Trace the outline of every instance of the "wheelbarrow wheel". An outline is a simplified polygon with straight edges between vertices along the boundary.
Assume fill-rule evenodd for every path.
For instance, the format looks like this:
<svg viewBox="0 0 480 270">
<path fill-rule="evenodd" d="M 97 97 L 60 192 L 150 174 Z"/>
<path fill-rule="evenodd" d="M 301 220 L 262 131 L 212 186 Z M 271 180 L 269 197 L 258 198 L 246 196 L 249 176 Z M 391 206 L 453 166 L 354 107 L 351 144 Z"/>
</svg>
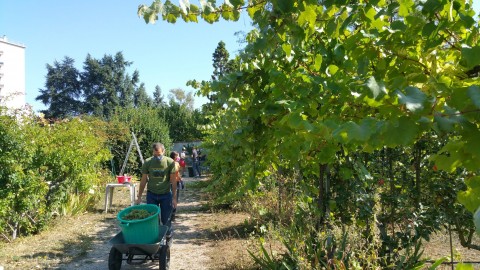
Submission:
<svg viewBox="0 0 480 270">
<path fill-rule="evenodd" d="M 161 247 L 159 261 L 159 269 L 162 270 L 169 270 L 170 260 L 170 247 L 167 245 L 165 245 Z"/>
<path fill-rule="evenodd" d="M 123 254 L 114 247 L 112 247 L 109 254 L 108 267 L 109 270 L 120 270 L 121 268 Z"/>
</svg>

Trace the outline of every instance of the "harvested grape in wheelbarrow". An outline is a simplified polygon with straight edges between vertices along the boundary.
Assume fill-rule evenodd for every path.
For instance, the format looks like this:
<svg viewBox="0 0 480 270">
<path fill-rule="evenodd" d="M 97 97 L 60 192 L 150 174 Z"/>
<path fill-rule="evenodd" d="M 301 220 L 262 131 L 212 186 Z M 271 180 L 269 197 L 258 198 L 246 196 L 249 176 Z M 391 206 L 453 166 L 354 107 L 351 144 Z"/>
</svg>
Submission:
<svg viewBox="0 0 480 270">
<path fill-rule="evenodd" d="M 124 216 L 123 215 L 122 219 L 127 220 L 139 220 L 144 219 L 155 214 L 155 213 L 147 211 L 148 210 L 142 209 L 134 209 Z"/>
</svg>

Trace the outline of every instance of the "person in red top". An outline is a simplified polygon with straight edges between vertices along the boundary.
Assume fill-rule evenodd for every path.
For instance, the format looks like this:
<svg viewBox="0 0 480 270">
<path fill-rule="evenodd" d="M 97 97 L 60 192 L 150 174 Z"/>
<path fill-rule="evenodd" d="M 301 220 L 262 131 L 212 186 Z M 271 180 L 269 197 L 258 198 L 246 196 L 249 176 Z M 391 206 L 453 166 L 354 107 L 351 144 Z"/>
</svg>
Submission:
<svg viewBox="0 0 480 270">
<path fill-rule="evenodd" d="M 186 148 L 184 147 L 183 146 L 182 151 L 180 154 L 180 159 L 179 163 L 180 165 L 181 177 L 185 177 L 186 163 Z"/>
</svg>

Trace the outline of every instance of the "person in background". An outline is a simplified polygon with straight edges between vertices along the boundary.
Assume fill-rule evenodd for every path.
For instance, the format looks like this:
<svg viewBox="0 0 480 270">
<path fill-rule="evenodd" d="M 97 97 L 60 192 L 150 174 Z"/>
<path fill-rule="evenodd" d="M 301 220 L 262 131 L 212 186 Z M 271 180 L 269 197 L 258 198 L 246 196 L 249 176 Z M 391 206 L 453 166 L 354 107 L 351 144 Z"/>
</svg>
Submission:
<svg viewBox="0 0 480 270">
<path fill-rule="evenodd" d="M 175 172 L 176 178 L 176 187 L 177 185 L 176 191 L 177 189 L 176 199 L 177 199 L 176 203 L 178 206 L 178 201 L 180 193 L 179 189 L 183 189 L 183 182 L 180 175 L 180 165 L 179 163 L 180 159 L 179 155 L 176 151 L 172 151 L 170 154 L 170 158 L 172 158 L 173 159 L 175 163 L 176 173 Z M 172 219 L 173 222 L 175 220 L 176 208 L 175 206 L 173 209 L 171 220 Z"/>
<path fill-rule="evenodd" d="M 153 156 L 147 159 L 141 168 L 142 176 L 139 189 L 138 196 L 136 203 L 140 205 L 143 192 L 147 185 L 147 204 L 154 204 L 160 206 L 161 212 L 161 221 L 164 225 L 168 224 L 172 211 L 177 205 L 177 169 L 174 160 L 166 156 L 164 156 L 165 148 L 163 144 L 157 142 L 152 145 Z"/>
<path fill-rule="evenodd" d="M 180 154 L 180 161 L 179 161 L 181 172 L 181 177 L 185 177 L 186 165 L 186 148 L 184 147 L 183 146 L 182 151 Z"/>
<path fill-rule="evenodd" d="M 194 177 L 201 177 L 200 165 L 199 156 L 198 151 L 197 153 L 197 148 L 198 147 L 194 146 L 192 151 L 193 167 Z"/>
</svg>

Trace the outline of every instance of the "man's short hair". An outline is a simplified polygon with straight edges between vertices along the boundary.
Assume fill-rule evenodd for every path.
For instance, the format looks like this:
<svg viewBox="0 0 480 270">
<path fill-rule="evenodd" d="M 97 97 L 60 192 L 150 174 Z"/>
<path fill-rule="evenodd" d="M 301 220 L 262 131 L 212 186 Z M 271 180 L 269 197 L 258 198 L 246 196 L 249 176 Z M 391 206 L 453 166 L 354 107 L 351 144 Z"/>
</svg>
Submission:
<svg viewBox="0 0 480 270">
<path fill-rule="evenodd" d="M 155 143 L 152 145 L 152 149 L 155 150 L 160 150 L 160 149 L 164 151 L 165 151 L 165 148 L 163 144 L 161 143 L 157 143 L 159 142 Z"/>
</svg>

